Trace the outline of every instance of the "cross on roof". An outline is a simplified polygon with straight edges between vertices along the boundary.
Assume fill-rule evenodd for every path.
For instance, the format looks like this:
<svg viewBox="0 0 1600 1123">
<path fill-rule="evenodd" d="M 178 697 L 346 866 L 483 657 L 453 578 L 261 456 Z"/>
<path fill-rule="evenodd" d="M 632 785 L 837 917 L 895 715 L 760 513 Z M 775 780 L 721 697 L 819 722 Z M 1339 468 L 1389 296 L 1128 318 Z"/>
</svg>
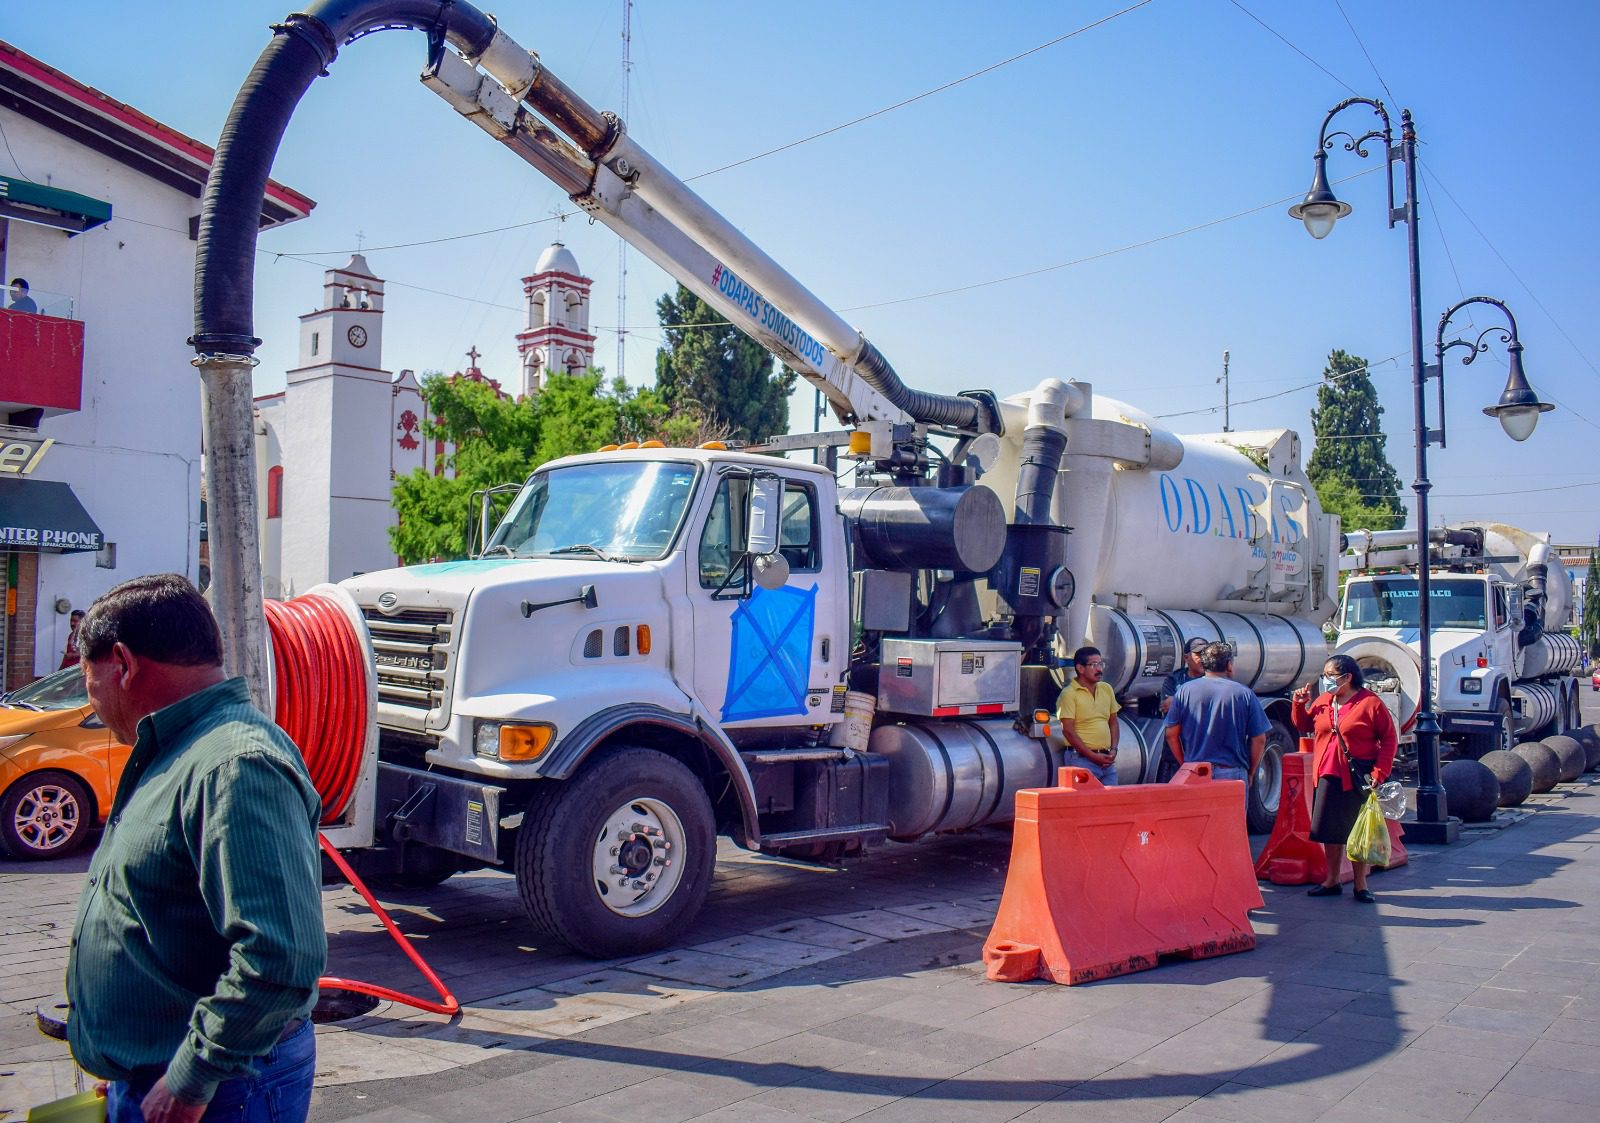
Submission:
<svg viewBox="0 0 1600 1123">
<path fill-rule="evenodd" d="M 476 369 L 477 365 L 477 360 L 481 354 L 476 348 L 475 343 L 466 354 L 469 359 L 470 366 L 469 369 Z"/>
</svg>

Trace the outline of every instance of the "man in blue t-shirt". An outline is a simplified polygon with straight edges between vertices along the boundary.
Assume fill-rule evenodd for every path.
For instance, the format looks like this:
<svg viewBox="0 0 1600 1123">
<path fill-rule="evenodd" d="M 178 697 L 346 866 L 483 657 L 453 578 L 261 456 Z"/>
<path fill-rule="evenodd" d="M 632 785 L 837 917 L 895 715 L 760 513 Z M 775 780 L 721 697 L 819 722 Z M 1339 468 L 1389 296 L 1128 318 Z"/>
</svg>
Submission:
<svg viewBox="0 0 1600 1123">
<path fill-rule="evenodd" d="M 1212 765 L 1213 778 L 1249 780 L 1261 760 L 1270 724 L 1255 693 L 1232 679 L 1233 651 L 1228 643 L 1209 643 L 1200 655 L 1204 676 L 1180 686 L 1164 719 L 1167 743 L 1178 762 L 1204 762 Z"/>
</svg>

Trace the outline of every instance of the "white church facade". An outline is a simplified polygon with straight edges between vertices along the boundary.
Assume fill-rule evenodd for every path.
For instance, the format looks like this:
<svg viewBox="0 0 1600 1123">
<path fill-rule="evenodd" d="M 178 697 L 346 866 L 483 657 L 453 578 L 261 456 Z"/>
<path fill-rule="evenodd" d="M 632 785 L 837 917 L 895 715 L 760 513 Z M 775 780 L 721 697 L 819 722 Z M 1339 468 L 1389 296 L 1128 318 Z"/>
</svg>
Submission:
<svg viewBox="0 0 1600 1123">
<path fill-rule="evenodd" d="M 422 434 L 426 407 L 417 378 L 409 368 L 393 374 L 383 366 L 384 284 L 359 252 L 344 266 L 326 271 L 319 308 L 301 316 L 298 365 L 287 373 L 285 390 L 255 400 L 258 525 L 265 596 L 277 598 L 295 597 L 316 585 L 397 564 L 387 533 L 398 519 L 392 505 L 393 481 L 418 469 L 442 474 L 449 449 Z M 517 335 L 520 396 L 537 395 L 550 371 L 580 373 L 593 365 L 595 338 L 588 324 L 590 279 L 582 275 L 571 252 L 558 242 L 544 250 L 532 275 L 523 278 L 526 326 Z M 474 348 L 467 369 L 453 375 L 501 386 L 477 368 Z"/>
</svg>

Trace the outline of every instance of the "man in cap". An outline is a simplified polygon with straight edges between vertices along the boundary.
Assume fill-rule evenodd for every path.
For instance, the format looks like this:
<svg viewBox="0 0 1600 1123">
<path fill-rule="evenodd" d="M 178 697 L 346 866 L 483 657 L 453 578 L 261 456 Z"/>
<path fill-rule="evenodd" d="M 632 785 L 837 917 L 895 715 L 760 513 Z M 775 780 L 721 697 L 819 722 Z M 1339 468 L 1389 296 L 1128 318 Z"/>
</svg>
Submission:
<svg viewBox="0 0 1600 1123">
<path fill-rule="evenodd" d="M 1183 684 L 1201 678 L 1205 673 L 1201 665 L 1200 655 L 1209 641 L 1201 637 L 1193 637 L 1186 641 L 1178 666 L 1165 677 L 1159 693 L 1159 713 L 1164 716 L 1168 713 L 1173 697 Z"/>
</svg>

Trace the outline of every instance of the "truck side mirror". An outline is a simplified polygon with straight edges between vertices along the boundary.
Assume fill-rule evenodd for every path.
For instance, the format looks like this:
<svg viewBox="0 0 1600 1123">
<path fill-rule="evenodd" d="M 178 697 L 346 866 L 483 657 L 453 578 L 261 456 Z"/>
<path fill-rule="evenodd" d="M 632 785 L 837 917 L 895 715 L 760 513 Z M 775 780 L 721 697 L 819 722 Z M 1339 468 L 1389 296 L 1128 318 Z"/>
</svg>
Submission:
<svg viewBox="0 0 1600 1123">
<path fill-rule="evenodd" d="M 782 511 L 783 483 L 782 478 L 770 473 L 757 473 L 750 478 L 747 513 L 747 553 L 756 558 L 769 557 L 777 552 Z"/>
</svg>

